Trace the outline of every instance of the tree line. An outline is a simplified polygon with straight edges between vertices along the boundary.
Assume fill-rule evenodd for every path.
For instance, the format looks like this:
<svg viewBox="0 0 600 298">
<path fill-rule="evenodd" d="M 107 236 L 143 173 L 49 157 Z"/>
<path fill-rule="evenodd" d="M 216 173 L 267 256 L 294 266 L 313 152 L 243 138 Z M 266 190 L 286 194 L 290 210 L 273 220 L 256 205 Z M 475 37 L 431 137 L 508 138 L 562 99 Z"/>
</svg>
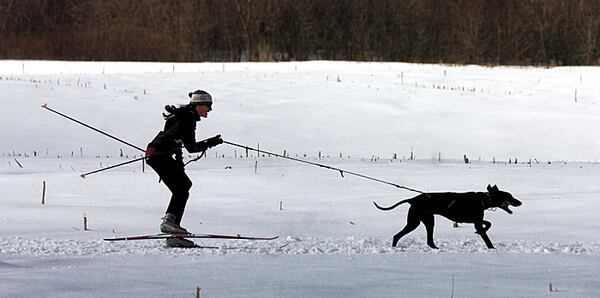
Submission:
<svg viewBox="0 0 600 298">
<path fill-rule="evenodd" d="M 279 61 L 322 60 L 378 61 L 498 65 L 600 65 L 600 0 L 135 0 L 0 0 L 0 59 L 33 59 L 196 62 L 203 61 Z"/>
</svg>

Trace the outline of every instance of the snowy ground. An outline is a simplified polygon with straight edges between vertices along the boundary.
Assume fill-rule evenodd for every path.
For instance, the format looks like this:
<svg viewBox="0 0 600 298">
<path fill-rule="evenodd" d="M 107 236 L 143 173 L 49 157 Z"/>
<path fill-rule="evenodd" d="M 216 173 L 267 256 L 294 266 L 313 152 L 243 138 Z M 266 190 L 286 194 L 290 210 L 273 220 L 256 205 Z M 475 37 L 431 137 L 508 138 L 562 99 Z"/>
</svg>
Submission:
<svg viewBox="0 0 600 298">
<path fill-rule="evenodd" d="M 503 297 L 596 297 L 600 291 L 600 244 L 599 161 L 600 141 L 595 132 L 600 123 L 599 70 L 595 68 L 492 68 L 399 64 L 341 63 L 223 64 L 139 64 L 0 61 L 0 123 L 2 130 L 0 170 L 0 297 L 70 297 L 193 296 L 199 286 L 203 297 Z M 270 157 L 247 156 L 238 148 L 221 145 L 187 169 L 194 184 L 183 225 L 193 232 L 264 236 L 279 235 L 278 240 L 266 242 L 197 240 L 218 249 L 169 249 L 160 241 L 108 243 L 101 238 L 157 232 L 169 193 L 151 170 L 137 163 L 81 179 L 78 174 L 127 160 L 140 153 L 39 108 L 43 103 L 143 147 L 161 126 L 160 111 L 165 104 L 184 103 L 187 91 L 203 88 L 215 95 L 214 111 L 198 125 L 198 140 L 221 132 L 226 140 L 300 157 L 426 191 L 484 191 L 487 184 L 496 184 L 525 203 L 510 215 L 499 209 L 485 214 L 493 224 L 489 234 L 497 249 L 488 250 L 469 224 L 454 228 L 449 220 L 436 216 L 435 238 L 439 251 L 427 248 L 423 226 L 402 239 L 398 248 L 391 248 L 391 236 L 405 224 L 407 205 L 385 213 L 374 208 L 371 201 L 387 205 L 415 195 L 408 191 L 324 169 Z M 45 205 L 40 204 L 44 180 L 47 187 Z M 89 231 L 83 231 L 83 216 L 88 220 Z M 462 163 L 463 154 L 471 158 L 471 164 Z M 408 160 L 411 150 L 418 160 Z"/>
</svg>

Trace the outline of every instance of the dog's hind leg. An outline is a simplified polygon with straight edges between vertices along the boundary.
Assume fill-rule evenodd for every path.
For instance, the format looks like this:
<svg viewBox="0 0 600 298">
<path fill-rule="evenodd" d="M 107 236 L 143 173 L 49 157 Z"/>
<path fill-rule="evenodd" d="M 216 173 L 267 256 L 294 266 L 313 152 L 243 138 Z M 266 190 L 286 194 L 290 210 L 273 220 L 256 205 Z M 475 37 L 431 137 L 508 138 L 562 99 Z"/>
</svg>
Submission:
<svg viewBox="0 0 600 298">
<path fill-rule="evenodd" d="M 438 249 L 438 248 L 435 244 L 433 239 L 434 223 L 434 218 L 433 214 L 428 214 L 430 215 L 424 215 L 421 219 L 426 228 L 427 234 L 427 245 L 434 249 Z"/>
<path fill-rule="evenodd" d="M 418 213 L 413 210 L 413 207 L 409 208 L 409 209 L 406 226 L 398 233 L 393 236 L 393 241 L 391 246 L 396 247 L 398 242 L 402 237 L 416 229 L 419 226 L 420 222 L 420 218 L 418 214 Z"/>
<path fill-rule="evenodd" d="M 489 250 L 490 249 L 494 249 L 494 247 L 491 241 L 486 232 L 491 227 L 491 223 L 487 221 L 483 220 L 481 221 L 483 222 L 475 223 L 476 233 L 479 234 L 486 244 Z"/>
</svg>

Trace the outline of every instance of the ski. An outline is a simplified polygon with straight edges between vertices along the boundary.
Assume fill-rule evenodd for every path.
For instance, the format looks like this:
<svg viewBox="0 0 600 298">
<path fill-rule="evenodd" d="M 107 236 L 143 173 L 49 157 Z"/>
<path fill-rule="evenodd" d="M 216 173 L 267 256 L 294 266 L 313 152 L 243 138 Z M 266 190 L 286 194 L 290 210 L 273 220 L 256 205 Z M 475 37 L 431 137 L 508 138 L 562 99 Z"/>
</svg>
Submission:
<svg viewBox="0 0 600 298">
<path fill-rule="evenodd" d="M 105 238 L 102 240 L 109 241 L 118 241 L 141 240 L 163 239 L 176 238 L 190 238 L 213 239 L 243 240 L 263 240 L 267 241 L 276 239 L 280 236 L 268 237 L 256 237 L 236 235 L 207 234 L 194 234 L 190 233 L 186 234 L 169 234 L 161 233 L 159 234 L 140 235 L 134 236 L 130 236 L 110 238 Z"/>
</svg>

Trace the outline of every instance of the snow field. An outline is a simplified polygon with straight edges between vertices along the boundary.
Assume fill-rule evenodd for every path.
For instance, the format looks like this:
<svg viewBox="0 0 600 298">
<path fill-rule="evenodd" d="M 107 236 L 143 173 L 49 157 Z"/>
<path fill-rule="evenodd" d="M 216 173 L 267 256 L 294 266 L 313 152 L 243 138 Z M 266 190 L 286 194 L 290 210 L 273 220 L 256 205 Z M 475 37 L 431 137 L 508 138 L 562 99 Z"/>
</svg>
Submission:
<svg viewBox="0 0 600 298">
<path fill-rule="evenodd" d="M 186 297 L 201 286 L 203 297 L 507 297 L 596 297 L 600 291 L 599 269 L 600 189 L 598 182 L 600 139 L 595 135 L 600 123 L 599 68 L 527 68 L 337 62 L 172 64 L 168 63 L 106 63 L 43 61 L 0 61 L 0 124 L 2 128 L 0 155 L 0 297 L 166 297 Z M 143 148 L 162 126 L 162 106 L 187 102 L 187 92 L 204 88 L 215 97 L 214 111 L 198 125 L 197 139 L 222 134 L 225 140 L 326 164 L 425 191 L 484 191 L 487 184 L 496 184 L 524 203 L 510 215 L 501 210 L 486 211 L 486 219 L 493 223 L 488 233 L 497 250 L 488 250 L 469 224 L 454 228 L 449 220 L 437 216 L 434 238 L 440 250 L 430 250 L 425 243 L 425 230 L 422 226 L 402 239 L 398 248 L 391 248 L 391 237 L 405 225 L 407 205 L 385 213 L 373 207 L 372 200 L 387 206 L 416 194 L 333 171 L 269 157 L 245 156 L 243 149 L 222 145 L 208 152 L 208 157 L 190 165 L 187 170 L 194 184 L 182 225 L 194 232 L 262 236 L 280 235 L 276 241 L 195 241 L 218 249 L 167 249 L 161 240 L 109 243 L 101 238 L 156 233 L 170 194 L 148 167 L 143 174 L 139 162 L 82 179 L 79 174 L 135 158 L 141 153 L 39 108 L 42 103 Z M 47 185 L 45 205 L 40 205 L 43 181 Z M 83 231 L 82 217 L 87 217 L 89 230 Z M 461 161 L 466 154 L 471 164 Z"/>
</svg>

